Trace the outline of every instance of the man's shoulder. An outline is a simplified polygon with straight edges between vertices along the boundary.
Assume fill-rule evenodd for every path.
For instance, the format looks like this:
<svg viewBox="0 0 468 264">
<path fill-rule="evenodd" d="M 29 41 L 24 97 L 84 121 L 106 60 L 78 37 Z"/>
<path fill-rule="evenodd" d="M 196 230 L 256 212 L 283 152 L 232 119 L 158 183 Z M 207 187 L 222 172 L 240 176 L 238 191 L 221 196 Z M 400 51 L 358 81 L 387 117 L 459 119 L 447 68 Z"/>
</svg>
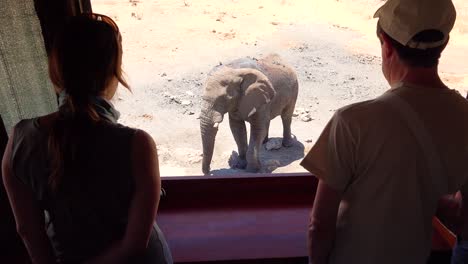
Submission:
<svg viewBox="0 0 468 264">
<path fill-rule="evenodd" d="M 373 99 L 359 102 L 347 105 L 340 108 L 335 112 L 335 117 L 349 121 L 357 121 L 361 119 L 369 120 L 369 117 L 377 115 L 382 109 L 382 105 L 378 98 Z"/>
</svg>

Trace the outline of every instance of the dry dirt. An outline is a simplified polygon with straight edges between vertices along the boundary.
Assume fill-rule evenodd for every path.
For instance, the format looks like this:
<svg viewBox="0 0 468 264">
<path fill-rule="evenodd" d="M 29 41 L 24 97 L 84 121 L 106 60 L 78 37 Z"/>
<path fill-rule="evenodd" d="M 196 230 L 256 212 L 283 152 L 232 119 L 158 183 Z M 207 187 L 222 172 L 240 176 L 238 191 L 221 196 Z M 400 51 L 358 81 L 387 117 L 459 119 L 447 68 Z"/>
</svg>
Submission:
<svg viewBox="0 0 468 264">
<path fill-rule="evenodd" d="M 375 35 L 376 20 L 372 18 L 373 13 L 383 2 L 379 0 L 264 0 L 260 1 L 238 0 L 92 0 L 93 11 L 110 16 L 117 22 L 123 35 L 124 57 L 124 67 L 132 88 L 132 93 L 121 89 L 113 102 L 122 114 L 120 121 L 124 124 L 148 131 L 157 142 L 162 176 L 201 175 L 201 141 L 199 127 L 200 98 L 207 73 L 214 66 L 243 56 L 258 57 L 273 52 L 279 54 L 295 68 L 299 79 L 299 94 L 296 106 L 299 115 L 293 119 L 292 131 L 298 140 L 293 147 L 270 151 L 262 150 L 261 160 L 266 172 L 297 172 L 304 171 L 299 162 L 310 148 L 335 110 L 347 104 L 373 98 L 385 91 L 388 86 L 380 73 L 380 46 Z M 442 59 L 440 68 L 444 79 L 451 87 L 466 95 L 468 86 L 468 0 L 454 0 L 458 13 L 457 24 L 451 36 L 451 41 Z M 236 148 L 227 122 L 222 122 L 218 133 L 212 165 L 213 174 L 224 174 L 237 172 L 229 168 L 228 159 Z M 269 137 L 280 138 L 282 133 L 281 120 L 277 118 L 272 121 Z M 301 120 L 307 114 L 311 119 L 308 123 Z"/>
</svg>

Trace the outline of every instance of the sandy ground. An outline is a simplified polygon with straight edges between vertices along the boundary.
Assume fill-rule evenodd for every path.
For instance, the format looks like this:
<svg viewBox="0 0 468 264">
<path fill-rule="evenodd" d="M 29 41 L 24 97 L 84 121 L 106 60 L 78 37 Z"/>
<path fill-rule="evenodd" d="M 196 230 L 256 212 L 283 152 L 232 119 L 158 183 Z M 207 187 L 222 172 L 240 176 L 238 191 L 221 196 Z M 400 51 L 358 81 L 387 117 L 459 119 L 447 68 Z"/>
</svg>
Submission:
<svg viewBox="0 0 468 264">
<path fill-rule="evenodd" d="M 264 150 L 260 155 L 265 172 L 297 172 L 304 171 L 299 162 L 310 148 L 335 110 L 347 104 L 373 98 L 384 92 L 388 86 L 380 73 L 380 47 L 375 35 L 376 20 L 372 19 L 373 12 L 384 2 L 377 0 L 275 0 L 252 1 L 246 0 L 140 0 L 92 0 L 93 10 L 110 16 L 117 22 L 123 35 L 124 57 L 124 67 L 132 87 L 132 93 L 120 88 L 114 104 L 122 112 L 121 123 L 148 131 L 157 142 L 162 176 L 201 175 L 201 138 L 199 128 L 200 98 L 207 73 L 215 65 L 246 56 L 259 57 L 272 52 L 278 53 L 295 68 L 299 79 L 299 94 L 296 106 L 298 116 L 293 119 L 292 131 L 298 140 L 293 147 L 270 151 Z M 454 0 L 458 13 L 458 20 L 440 66 L 443 78 L 451 87 L 466 95 L 468 85 L 468 1 Z M 229 168 L 228 159 L 237 148 L 233 139 L 227 122 L 222 122 L 218 133 L 212 165 L 213 174 L 224 174 L 237 172 Z M 269 137 L 280 138 L 282 134 L 281 120 L 277 118 L 272 121 Z M 306 114 L 312 119 L 307 123 L 301 119 Z"/>
</svg>

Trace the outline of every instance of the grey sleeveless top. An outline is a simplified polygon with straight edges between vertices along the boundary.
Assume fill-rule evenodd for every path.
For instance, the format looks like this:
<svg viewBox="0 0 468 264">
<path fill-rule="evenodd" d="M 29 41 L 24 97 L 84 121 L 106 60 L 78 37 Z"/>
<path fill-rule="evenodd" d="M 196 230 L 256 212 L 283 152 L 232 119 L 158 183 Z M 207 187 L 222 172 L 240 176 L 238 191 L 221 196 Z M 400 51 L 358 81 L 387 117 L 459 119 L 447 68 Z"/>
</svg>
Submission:
<svg viewBox="0 0 468 264">
<path fill-rule="evenodd" d="M 81 138 L 78 149 L 79 166 L 74 169 L 75 173 L 72 177 L 65 172 L 63 179 L 67 177 L 67 191 L 57 192 L 51 192 L 48 186 L 48 179 L 50 172 L 48 157 L 48 132 L 40 128 L 37 118 L 20 121 L 15 128 L 11 163 L 14 175 L 31 188 L 37 200 L 45 211 L 46 219 L 48 224 L 47 231 L 59 262 L 64 263 L 80 263 L 100 253 L 113 243 L 123 237 L 128 219 L 128 211 L 135 187 L 131 171 L 131 153 L 132 139 L 136 130 L 121 125 L 108 122 L 102 122 L 80 134 Z M 147 251 L 135 258 L 139 258 L 138 263 L 172 263 L 172 259 L 163 236 L 155 224 Z"/>
</svg>

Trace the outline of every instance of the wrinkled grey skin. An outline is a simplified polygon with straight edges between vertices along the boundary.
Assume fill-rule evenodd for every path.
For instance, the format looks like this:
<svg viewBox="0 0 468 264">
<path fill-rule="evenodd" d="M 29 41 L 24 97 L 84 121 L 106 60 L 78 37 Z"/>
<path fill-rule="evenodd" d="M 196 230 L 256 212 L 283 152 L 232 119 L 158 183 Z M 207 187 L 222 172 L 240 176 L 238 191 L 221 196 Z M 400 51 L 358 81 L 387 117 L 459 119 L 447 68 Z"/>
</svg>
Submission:
<svg viewBox="0 0 468 264">
<path fill-rule="evenodd" d="M 282 144 L 287 147 L 292 145 L 291 128 L 291 123 L 298 92 L 298 84 L 297 77 L 293 69 L 282 61 L 278 55 L 272 54 L 259 60 L 248 58 L 238 59 L 228 64 L 215 67 L 209 75 L 205 84 L 205 88 L 201 110 L 200 123 L 203 151 L 202 171 L 205 175 L 209 173 L 218 126 L 223 120 L 224 114 L 228 113 L 230 127 L 238 148 L 239 158 L 234 168 L 245 169 L 249 172 L 258 172 L 261 168 L 258 156 L 263 143 L 268 141 L 268 133 L 270 120 L 280 115 L 283 123 L 283 139 Z M 249 122 L 251 126 L 249 144 L 247 144 L 247 135 L 245 121 Z"/>
</svg>

